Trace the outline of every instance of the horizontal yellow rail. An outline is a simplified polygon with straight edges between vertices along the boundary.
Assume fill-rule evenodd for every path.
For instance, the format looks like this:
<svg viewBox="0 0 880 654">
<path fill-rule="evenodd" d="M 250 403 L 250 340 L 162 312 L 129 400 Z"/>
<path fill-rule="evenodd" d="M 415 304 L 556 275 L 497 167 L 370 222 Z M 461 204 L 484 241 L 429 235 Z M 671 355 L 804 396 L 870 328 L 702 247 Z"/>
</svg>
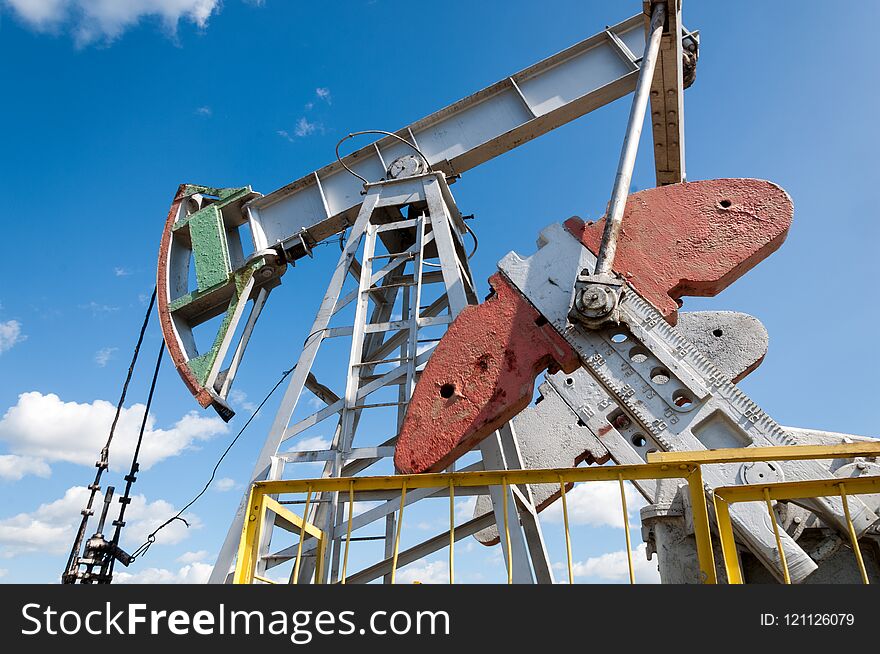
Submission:
<svg viewBox="0 0 880 654">
<path fill-rule="evenodd" d="M 826 496 L 836 496 L 840 494 L 840 485 L 845 482 L 847 491 L 853 494 L 861 494 L 880 493 L 880 476 L 866 476 L 851 478 L 837 478 L 790 482 L 778 482 L 760 485 L 719 487 L 715 491 L 715 496 L 722 498 L 729 503 L 764 500 L 763 489 L 770 489 L 771 500 L 792 500 Z"/>
<path fill-rule="evenodd" d="M 315 492 L 335 492 L 348 491 L 350 487 L 355 491 L 401 490 L 405 483 L 408 491 L 417 488 L 463 487 L 500 486 L 505 482 L 514 485 L 546 483 L 558 484 L 560 480 L 566 483 L 590 481 L 617 481 L 620 475 L 625 480 L 635 480 L 688 477 L 698 466 L 692 464 L 655 464 L 650 463 L 632 465 L 490 471 L 485 471 L 358 477 L 260 481 L 253 484 L 254 489 L 265 494 L 302 493 L 310 487 Z"/>
<path fill-rule="evenodd" d="M 705 583 L 716 583 L 715 563 L 710 540 L 707 508 L 701 472 L 698 465 L 685 463 L 673 464 L 650 464 L 591 467 L 464 472 L 407 475 L 262 481 L 252 484 L 249 501 L 249 513 L 243 529 L 234 579 L 236 583 L 250 583 L 255 579 L 254 572 L 259 555 L 259 538 L 267 510 L 272 510 L 306 533 L 320 539 L 317 550 L 321 556 L 324 535 L 321 530 L 297 517 L 269 496 L 298 493 L 329 493 L 346 491 L 350 501 L 356 492 L 387 490 L 401 490 L 402 504 L 404 491 L 420 488 L 448 488 L 452 496 L 456 487 L 475 487 L 520 485 L 543 483 L 564 484 L 594 481 L 622 481 L 675 478 L 685 478 L 689 487 L 697 530 L 697 546 L 701 575 Z M 346 547 L 350 539 L 350 531 L 346 537 Z M 398 534 L 401 526 L 398 518 Z M 400 542 L 397 536 L 395 546 Z"/>
<path fill-rule="evenodd" d="M 652 452 L 647 455 L 648 463 L 687 463 L 706 464 L 784 460 L 829 459 L 837 458 L 874 457 L 880 456 L 880 441 L 875 442 L 863 442 L 828 445 L 809 445 L 733 448 L 726 448 L 679 452 Z"/>
</svg>

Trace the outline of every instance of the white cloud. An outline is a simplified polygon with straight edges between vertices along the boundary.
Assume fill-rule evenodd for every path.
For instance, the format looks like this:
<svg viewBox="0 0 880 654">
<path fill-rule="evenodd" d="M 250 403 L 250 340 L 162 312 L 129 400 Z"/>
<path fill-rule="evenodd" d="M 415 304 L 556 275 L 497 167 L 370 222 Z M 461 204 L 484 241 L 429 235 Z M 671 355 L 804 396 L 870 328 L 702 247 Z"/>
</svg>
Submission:
<svg viewBox="0 0 880 654">
<path fill-rule="evenodd" d="M 200 550 L 198 551 L 188 551 L 176 558 L 176 562 L 184 564 L 190 564 L 204 561 L 210 554 L 205 550 Z"/>
<path fill-rule="evenodd" d="M 329 105 L 332 104 L 331 94 L 329 88 L 325 87 L 319 87 L 315 89 L 315 100 L 311 100 L 305 103 L 304 108 L 306 112 L 312 111 L 314 109 L 316 101 L 321 101 L 325 102 Z M 308 123 L 305 118 L 301 118 L 299 123 Z M 321 128 L 320 124 L 315 127 Z M 303 136 L 305 134 L 298 134 L 299 136 Z"/>
<path fill-rule="evenodd" d="M 293 134 L 286 130 L 277 130 L 276 133 L 281 137 L 291 142 L 295 142 L 297 138 L 304 138 L 312 135 L 316 133 L 324 133 L 324 127 L 321 123 L 308 120 L 305 116 L 301 116 L 297 121 L 293 130 Z M 306 105 L 307 109 L 312 108 Z"/>
<path fill-rule="evenodd" d="M 114 582 L 124 584 L 203 584 L 207 582 L 213 567 L 209 564 L 197 562 L 182 566 L 176 571 L 160 568 L 148 568 L 133 573 L 125 572 L 117 572 L 114 577 Z"/>
<path fill-rule="evenodd" d="M 96 364 L 100 367 L 105 367 L 109 361 L 113 358 L 113 354 L 119 349 L 115 347 L 105 347 L 107 348 L 102 348 L 96 352 L 94 359 Z"/>
<path fill-rule="evenodd" d="M 287 451 L 304 451 L 325 450 L 329 448 L 331 444 L 329 440 L 321 436 L 305 437 L 297 442 Z"/>
<path fill-rule="evenodd" d="M 311 122 L 304 117 L 300 117 L 295 127 L 295 135 L 299 137 L 305 137 L 314 133 L 318 128 L 317 123 Z"/>
<path fill-rule="evenodd" d="M 579 525 L 623 527 L 622 509 L 618 482 L 611 481 L 582 482 L 566 494 L 566 499 L 570 523 Z M 625 483 L 625 489 L 630 522 L 638 521 L 639 510 L 645 505 L 645 500 L 630 483 Z M 542 513 L 542 518 L 555 523 L 563 523 L 562 502 L 557 500 Z"/>
<path fill-rule="evenodd" d="M 174 35 L 180 21 L 188 22 L 201 29 L 205 28 L 211 15 L 219 11 L 221 0 L 5 0 L 7 6 L 11 7 L 21 20 L 37 31 L 70 31 L 79 47 L 100 40 L 111 42 L 146 17 L 158 19 L 169 34 Z"/>
<path fill-rule="evenodd" d="M 80 511 L 85 507 L 89 493 L 86 487 L 71 487 L 65 492 L 64 496 L 52 502 L 40 505 L 34 512 L 20 514 L 0 520 L 0 557 L 8 558 L 21 554 L 37 552 L 45 554 L 59 555 L 67 552 L 81 517 Z M 143 542 L 149 533 L 177 512 L 175 506 L 164 500 L 147 501 L 144 495 L 134 495 L 126 513 L 126 526 L 123 531 L 122 545 L 132 549 Z M 177 544 L 187 537 L 187 527 L 182 523 L 176 520 L 157 534 L 156 544 Z M 184 517 L 194 529 L 201 526 L 200 518 L 192 514 L 185 514 Z M 115 498 L 111 508 L 111 515 L 117 515 L 119 505 Z M 100 507 L 104 497 L 98 494 L 93 507 Z"/>
<path fill-rule="evenodd" d="M 177 509 L 172 503 L 159 499 L 148 503 L 144 495 L 137 495 L 132 497 L 132 501 L 126 513 L 126 525 L 123 531 L 123 545 L 137 546 L 144 542 L 149 534 L 166 521 L 177 513 Z M 189 527 L 179 521 L 174 521 L 162 529 L 156 536 L 156 544 L 174 545 L 181 542 L 187 538 L 191 529 L 199 529 L 202 525 L 201 519 L 194 514 L 186 513 L 182 516 L 187 522 Z"/>
<path fill-rule="evenodd" d="M 89 310 L 95 317 L 108 314 L 113 313 L 119 310 L 119 307 L 105 304 L 102 304 L 95 301 L 92 301 L 87 304 L 79 305 L 79 309 Z"/>
<path fill-rule="evenodd" d="M 0 354 L 10 349 L 27 338 L 21 332 L 21 324 L 16 320 L 9 320 L 5 322 L 0 322 Z"/>
<path fill-rule="evenodd" d="M 315 91 L 316 97 L 321 100 L 327 102 L 327 104 L 331 104 L 331 94 L 329 88 L 325 87 L 318 87 Z"/>
<path fill-rule="evenodd" d="M 6 569 L 0 569 L 0 578 L 7 576 L 8 572 L 8 570 Z"/>
<path fill-rule="evenodd" d="M 295 442 L 288 450 L 292 452 L 319 451 L 329 449 L 331 445 L 330 441 L 321 436 L 313 436 L 309 437 L 305 437 Z M 307 463 L 301 463 L 298 465 L 320 467 L 324 465 L 324 461 L 315 461 Z"/>
<path fill-rule="evenodd" d="M 213 485 L 214 490 L 220 492 L 226 492 L 231 490 L 235 488 L 236 484 L 235 480 L 231 478 L 225 477 L 216 480 Z"/>
<path fill-rule="evenodd" d="M 206 117 L 210 117 L 212 114 L 212 110 L 210 106 L 201 106 L 196 109 L 196 114 Z"/>
<path fill-rule="evenodd" d="M 47 463 L 41 459 L 32 457 L 12 455 L 0 455 L 0 478 L 13 481 L 17 481 L 30 474 L 45 478 L 50 476 L 51 470 Z"/>
<path fill-rule="evenodd" d="M 572 565 L 575 578 L 590 578 L 604 582 L 629 580 L 629 569 L 625 549 L 589 558 L 583 562 L 576 562 Z M 646 557 L 646 544 L 642 543 L 632 552 L 634 574 L 636 583 L 660 583 L 656 557 L 650 562 Z M 564 571 L 567 576 L 567 564 L 555 564 L 554 568 Z"/>
<path fill-rule="evenodd" d="M 352 516 L 355 517 L 383 504 L 379 501 L 355 501 Z"/>
<path fill-rule="evenodd" d="M 39 28 L 50 25 L 60 20 L 66 13 L 69 0 L 6 0 L 6 4 L 10 6 L 22 19 L 35 27 Z"/>
<path fill-rule="evenodd" d="M 395 579 L 396 583 L 410 583 L 419 582 L 425 584 L 446 584 L 449 580 L 449 573 L 448 562 L 442 561 L 417 561 L 398 570 Z"/>
<path fill-rule="evenodd" d="M 115 276 L 120 277 L 127 276 L 131 275 L 131 271 L 123 267 L 114 267 L 114 272 Z"/>
<path fill-rule="evenodd" d="M 471 495 L 462 500 L 456 499 L 455 504 L 456 504 L 455 511 L 457 520 L 465 521 L 470 520 L 474 517 L 474 511 L 477 501 L 477 495 Z"/>
<path fill-rule="evenodd" d="M 102 399 L 89 403 L 64 402 L 55 394 L 44 394 L 34 391 L 20 394 L 17 404 L 7 410 L 0 421 L 0 441 L 4 441 L 13 454 L 40 458 L 48 462 L 61 461 L 93 466 L 100 450 L 104 446 L 115 411 L 115 405 Z M 154 415 L 148 417 L 139 459 L 142 469 L 147 469 L 163 459 L 177 455 L 190 448 L 196 443 L 226 432 L 228 428 L 219 417 L 203 417 L 193 411 L 185 415 L 169 429 L 157 429 Z M 110 453 L 112 468 L 127 468 L 134 450 L 145 406 L 136 404 L 122 409 Z"/>
<path fill-rule="evenodd" d="M 238 389 L 234 389 L 229 392 L 228 399 L 231 404 L 244 410 L 252 413 L 257 407 L 255 403 L 248 401 L 248 397 L 246 393 Z"/>
</svg>

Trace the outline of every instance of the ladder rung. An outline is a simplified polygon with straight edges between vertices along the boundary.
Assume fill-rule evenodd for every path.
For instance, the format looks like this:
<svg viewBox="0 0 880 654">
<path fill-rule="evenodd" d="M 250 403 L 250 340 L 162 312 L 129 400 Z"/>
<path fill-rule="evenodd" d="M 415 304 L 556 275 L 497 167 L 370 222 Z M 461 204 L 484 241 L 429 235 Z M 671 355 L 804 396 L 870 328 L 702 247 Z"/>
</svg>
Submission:
<svg viewBox="0 0 880 654">
<path fill-rule="evenodd" d="M 360 377 L 361 381 L 368 383 L 376 380 L 382 378 L 385 374 L 373 374 L 369 375 L 364 375 Z M 398 386 L 403 385 L 406 381 L 405 377 L 406 376 L 402 375 L 394 380 L 387 382 L 386 386 Z"/>
<path fill-rule="evenodd" d="M 317 555 L 313 549 L 308 551 L 303 551 L 300 555 L 304 558 L 313 558 Z M 277 560 L 282 557 L 275 555 L 270 555 L 264 555 L 259 558 L 264 561 Z M 281 560 L 291 560 L 295 558 L 295 556 L 291 556 L 287 557 L 283 557 Z"/>
<path fill-rule="evenodd" d="M 355 405 L 348 408 L 353 409 L 359 409 L 378 408 L 383 407 L 402 406 L 408 404 L 407 400 L 403 402 L 395 402 L 381 403 L 371 404 Z"/>
<path fill-rule="evenodd" d="M 410 287 L 417 285 L 415 282 L 401 282 L 399 283 L 384 284 L 381 286 L 372 286 L 367 289 L 366 288 L 366 292 L 381 292 L 391 288 Z"/>
<path fill-rule="evenodd" d="M 362 362 L 357 364 L 353 364 L 352 368 L 353 367 L 360 367 L 374 365 L 382 365 L 388 363 L 403 362 L 408 361 L 412 358 L 408 357 L 398 357 L 396 358 L 392 358 L 380 360 Z"/>
<path fill-rule="evenodd" d="M 405 252 L 392 253 L 373 256 L 367 259 L 371 261 L 379 259 L 391 259 L 397 257 L 405 256 L 408 258 L 414 258 L 416 253 L 412 252 Z"/>
<path fill-rule="evenodd" d="M 304 505 L 306 502 L 306 500 L 286 500 L 284 501 L 280 501 L 277 503 L 284 505 Z M 325 499 L 318 499 L 312 498 L 309 502 L 310 505 L 321 503 L 326 503 L 331 500 Z"/>
</svg>

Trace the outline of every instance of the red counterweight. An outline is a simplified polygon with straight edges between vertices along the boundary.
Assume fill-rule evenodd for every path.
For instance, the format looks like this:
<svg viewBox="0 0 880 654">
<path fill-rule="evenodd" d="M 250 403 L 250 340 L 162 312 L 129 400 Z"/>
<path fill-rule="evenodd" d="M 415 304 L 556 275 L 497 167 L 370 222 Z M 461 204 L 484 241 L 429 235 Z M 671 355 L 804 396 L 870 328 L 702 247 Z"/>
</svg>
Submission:
<svg viewBox="0 0 880 654">
<path fill-rule="evenodd" d="M 403 427 L 397 442 L 394 460 L 398 471 L 407 473 L 441 470 L 497 429 L 529 404 L 533 396 L 535 378 L 549 367 L 570 372 L 580 366 L 579 356 L 524 297 L 499 272 L 489 279 L 495 294 L 482 304 L 465 308 L 454 321 L 435 350 L 414 391 Z M 436 358 L 441 365 L 430 365 Z"/>
<path fill-rule="evenodd" d="M 766 180 L 728 178 L 683 183 L 644 190 L 629 196 L 614 261 L 614 271 L 621 275 L 673 325 L 677 319 L 678 299 L 685 296 L 713 297 L 778 249 L 784 241 L 793 216 L 792 200 L 782 188 Z M 578 218 L 572 218 L 565 222 L 565 227 L 594 254 L 598 253 L 605 220 L 585 223 Z"/>
</svg>

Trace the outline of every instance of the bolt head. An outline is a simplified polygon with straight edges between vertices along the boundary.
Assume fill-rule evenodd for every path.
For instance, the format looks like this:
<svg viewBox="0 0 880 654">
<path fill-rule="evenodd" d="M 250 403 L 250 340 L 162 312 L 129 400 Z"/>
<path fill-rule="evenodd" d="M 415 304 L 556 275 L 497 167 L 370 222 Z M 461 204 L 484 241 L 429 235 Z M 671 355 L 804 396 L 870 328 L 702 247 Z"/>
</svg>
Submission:
<svg viewBox="0 0 880 654">
<path fill-rule="evenodd" d="M 578 309 L 583 313 L 591 317 L 600 317 L 608 314 L 612 311 L 616 304 L 617 299 L 615 293 L 610 288 L 600 285 L 591 285 L 584 288 L 581 294 Z"/>
</svg>

